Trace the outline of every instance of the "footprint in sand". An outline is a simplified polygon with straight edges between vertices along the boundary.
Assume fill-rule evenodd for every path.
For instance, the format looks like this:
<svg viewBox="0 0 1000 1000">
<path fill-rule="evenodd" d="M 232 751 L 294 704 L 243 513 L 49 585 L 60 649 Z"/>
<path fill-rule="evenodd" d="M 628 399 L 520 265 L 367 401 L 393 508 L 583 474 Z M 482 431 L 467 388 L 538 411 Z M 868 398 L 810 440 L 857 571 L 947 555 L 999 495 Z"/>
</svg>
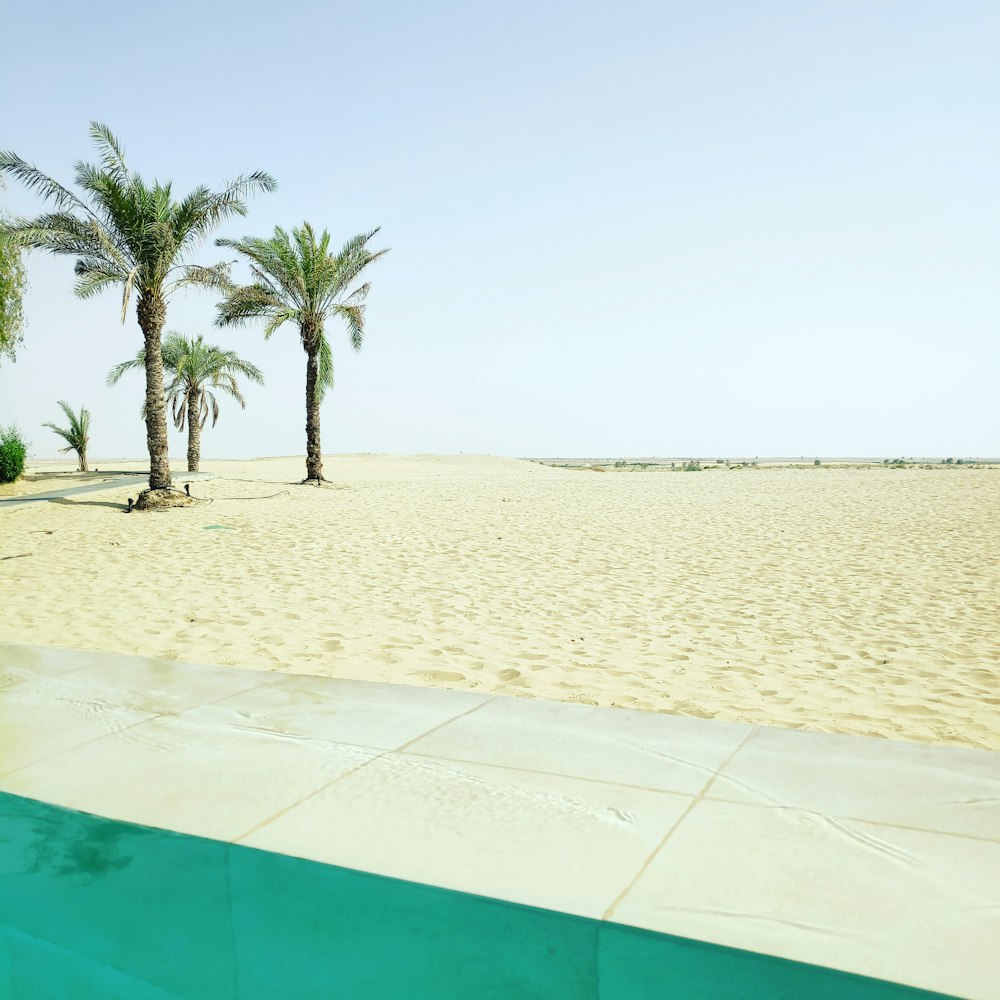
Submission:
<svg viewBox="0 0 1000 1000">
<path fill-rule="evenodd" d="M 434 670 L 425 670 L 412 673 L 411 676 L 423 677 L 423 678 L 434 681 L 454 682 L 465 681 L 465 675 L 454 671 Z"/>
</svg>

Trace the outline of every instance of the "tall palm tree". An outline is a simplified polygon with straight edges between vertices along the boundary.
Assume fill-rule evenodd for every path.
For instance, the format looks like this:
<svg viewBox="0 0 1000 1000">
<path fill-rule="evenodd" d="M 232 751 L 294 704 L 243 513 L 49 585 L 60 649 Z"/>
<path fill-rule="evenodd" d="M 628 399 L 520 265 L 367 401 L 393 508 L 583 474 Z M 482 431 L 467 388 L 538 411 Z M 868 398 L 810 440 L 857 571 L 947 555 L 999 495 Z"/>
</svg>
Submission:
<svg viewBox="0 0 1000 1000">
<path fill-rule="evenodd" d="M 22 247 L 75 257 L 76 294 L 85 299 L 112 285 L 122 288 L 122 323 L 133 295 L 145 347 L 147 444 L 150 458 L 150 490 L 170 488 L 161 341 L 168 301 L 173 291 L 183 286 L 228 287 L 228 265 L 199 266 L 186 262 L 193 249 L 226 219 L 246 214 L 246 197 L 253 192 L 274 190 L 275 182 L 267 173 L 257 172 L 237 177 L 216 193 L 201 185 L 179 201 L 174 199 L 171 182 L 147 182 L 127 166 L 120 143 L 106 126 L 92 121 L 89 131 L 98 152 L 99 164 L 76 163 L 75 180 L 82 193 L 77 195 L 11 151 L 0 151 L 0 172 L 14 177 L 51 204 L 53 210 L 34 219 L 20 219 L 4 224 L 4 233 Z"/>
<path fill-rule="evenodd" d="M 331 348 L 324 331 L 329 318 L 338 316 L 346 325 L 353 348 L 359 351 L 363 343 L 365 302 L 370 286 L 368 282 L 352 287 L 363 270 L 389 250 L 370 251 L 367 245 L 380 229 L 357 235 L 335 253 L 330 252 L 330 235 L 325 229 L 319 237 L 307 222 L 289 233 L 277 226 L 271 238 L 218 239 L 215 244 L 234 250 L 249 261 L 254 281 L 247 286 L 231 287 L 218 307 L 217 323 L 221 326 L 241 324 L 257 319 L 265 320 L 265 339 L 286 322 L 297 325 L 306 358 L 306 426 L 307 448 L 305 482 L 317 484 L 323 481 L 320 436 L 320 404 L 327 390 L 333 386 L 334 367 Z"/>
<path fill-rule="evenodd" d="M 79 460 L 79 471 L 84 472 L 89 471 L 87 459 L 87 447 L 89 440 L 89 434 L 91 413 L 82 406 L 79 415 L 75 414 L 67 402 L 59 400 L 58 404 L 69 422 L 69 428 L 61 428 L 50 422 L 42 425 L 53 431 L 67 442 L 67 447 L 60 449 L 60 453 L 75 451 Z"/>
<path fill-rule="evenodd" d="M 171 380 L 164 390 L 167 400 L 171 405 L 175 428 L 183 432 L 186 425 L 188 432 L 188 446 L 187 453 L 188 471 L 198 471 L 200 462 L 200 434 L 211 414 L 213 427 L 219 418 L 219 404 L 212 390 L 224 391 L 245 408 L 246 402 L 237 383 L 237 376 L 242 376 L 259 385 L 264 383 L 263 374 L 257 367 L 230 351 L 205 343 L 201 334 L 192 340 L 177 332 L 169 332 L 162 345 L 163 368 Z M 135 358 L 114 367 L 107 377 L 108 385 L 114 386 L 128 370 L 145 369 L 145 349 L 140 349 Z"/>
</svg>

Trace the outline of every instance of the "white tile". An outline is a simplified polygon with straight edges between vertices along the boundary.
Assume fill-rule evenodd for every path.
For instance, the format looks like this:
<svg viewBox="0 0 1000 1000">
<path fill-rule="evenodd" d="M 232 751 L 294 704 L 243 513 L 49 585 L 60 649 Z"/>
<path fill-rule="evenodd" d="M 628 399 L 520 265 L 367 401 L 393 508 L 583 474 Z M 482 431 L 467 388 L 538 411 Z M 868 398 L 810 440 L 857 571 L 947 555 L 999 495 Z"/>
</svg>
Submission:
<svg viewBox="0 0 1000 1000">
<path fill-rule="evenodd" d="M 259 730 L 387 749 L 398 748 L 424 733 L 489 700 L 491 696 L 350 680 L 293 675 L 269 676 L 267 684 L 187 713 L 187 718 Z"/>
<path fill-rule="evenodd" d="M 188 664 L 136 656 L 97 654 L 93 665 L 54 677 L 37 678 L 29 682 L 31 689 L 55 701 L 76 700 L 113 705 L 150 714 L 176 714 L 205 703 L 209 703 L 267 682 L 271 675 L 265 672 L 236 669 L 221 666 Z"/>
<path fill-rule="evenodd" d="M 194 723 L 182 717 L 161 716 L 119 734 L 95 741 L 1 778 L 0 787 L 10 792 L 112 818 L 228 840 L 248 830 L 377 755 L 377 750 L 248 730 Z"/>
<path fill-rule="evenodd" d="M 148 713 L 119 708 L 100 700 L 72 699 L 60 700 L 51 698 L 32 690 L 39 681 L 33 680 L 0 689 L 0 776 L 82 744 L 108 735 L 151 718 Z M 7 781 L 2 780 L 0 788 L 6 788 Z"/>
<path fill-rule="evenodd" d="M 790 806 L 841 816 L 1000 840 L 1000 753 L 988 751 L 760 727 L 727 765 L 708 793 L 709 797 L 747 803 Z"/>
<path fill-rule="evenodd" d="M 1000 844 L 980 840 L 854 821 L 839 821 L 804 811 L 703 800 L 693 808 L 612 915 L 612 920 L 691 938 L 767 953 L 971 998 L 995 998 L 1000 969 Z"/>
<path fill-rule="evenodd" d="M 475 712 L 451 723 L 413 744 L 408 750 L 439 757 L 541 771 L 696 795 L 751 731 L 749 726 L 661 714 L 500 697 Z"/>
<path fill-rule="evenodd" d="M 59 648 L 39 647 L 0 643 L 0 688 L 45 676 L 54 676 L 82 668 L 93 664 L 101 654 Z"/>
<path fill-rule="evenodd" d="M 248 845 L 391 876 L 594 917 L 599 917 L 629 882 L 691 801 L 687 796 L 614 786 L 568 778 L 398 754 L 388 754 L 297 806 L 242 841 Z"/>
</svg>

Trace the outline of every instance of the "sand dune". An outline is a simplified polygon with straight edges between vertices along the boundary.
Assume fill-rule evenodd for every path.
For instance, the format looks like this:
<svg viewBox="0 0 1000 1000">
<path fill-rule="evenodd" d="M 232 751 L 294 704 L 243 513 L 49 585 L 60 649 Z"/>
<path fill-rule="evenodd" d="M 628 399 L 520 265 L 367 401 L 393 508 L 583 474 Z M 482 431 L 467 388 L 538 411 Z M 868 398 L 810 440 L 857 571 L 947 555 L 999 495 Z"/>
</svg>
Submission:
<svg viewBox="0 0 1000 1000">
<path fill-rule="evenodd" d="M 0 556 L 4 579 L 0 641 L 72 646 L 267 669 L 480 690 L 823 730 L 1000 748 L 1000 471 L 985 469 L 768 469 L 675 474 L 660 470 L 596 473 L 497 458 L 332 456 L 325 460 L 330 489 L 291 485 L 304 474 L 302 458 L 202 464 L 219 477 L 192 490 L 213 501 L 180 512 L 122 515 L 123 489 L 0 511 Z M 33 490 L 59 486 L 36 480 Z"/>
</svg>

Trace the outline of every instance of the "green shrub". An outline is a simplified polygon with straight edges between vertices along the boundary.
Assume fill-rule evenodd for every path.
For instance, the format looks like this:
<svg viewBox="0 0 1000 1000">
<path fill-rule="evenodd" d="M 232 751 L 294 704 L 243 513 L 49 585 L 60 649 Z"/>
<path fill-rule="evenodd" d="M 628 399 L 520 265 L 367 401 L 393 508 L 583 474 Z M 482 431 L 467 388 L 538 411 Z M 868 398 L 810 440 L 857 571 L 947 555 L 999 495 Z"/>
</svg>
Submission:
<svg viewBox="0 0 1000 1000">
<path fill-rule="evenodd" d="M 5 428 L 0 428 L 0 483 L 7 483 L 16 481 L 23 474 L 27 452 L 27 446 L 15 425 Z"/>
<path fill-rule="evenodd" d="M 683 471 L 688 472 L 698 472 L 702 471 L 702 467 L 700 463 L 692 460 L 683 466 Z"/>
<path fill-rule="evenodd" d="M 814 466 L 819 466 L 821 465 L 821 461 L 819 458 L 815 458 L 817 459 L 814 459 Z"/>
</svg>

